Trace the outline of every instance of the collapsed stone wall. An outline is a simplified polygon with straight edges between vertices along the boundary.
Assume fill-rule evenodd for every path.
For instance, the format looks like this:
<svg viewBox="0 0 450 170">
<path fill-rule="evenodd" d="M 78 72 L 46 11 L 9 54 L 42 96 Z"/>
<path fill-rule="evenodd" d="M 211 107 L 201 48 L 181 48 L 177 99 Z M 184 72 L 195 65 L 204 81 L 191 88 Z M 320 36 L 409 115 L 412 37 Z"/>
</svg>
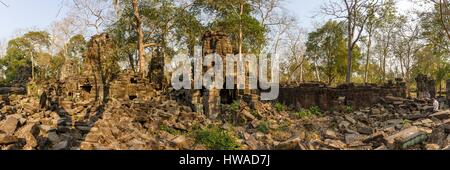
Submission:
<svg viewBox="0 0 450 170">
<path fill-rule="evenodd" d="M 417 98 L 422 99 L 428 99 L 435 98 L 436 96 L 436 81 L 429 77 L 421 74 L 417 76 L 415 80 L 416 80 L 417 88 Z"/>
<path fill-rule="evenodd" d="M 446 99 L 448 104 L 450 104 L 450 78 L 448 81 L 447 79 L 446 86 Z"/>
<path fill-rule="evenodd" d="M 72 60 L 67 60 L 64 64 L 60 78 L 38 82 L 31 82 L 27 90 L 28 95 L 41 96 L 45 93 L 47 95 L 51 95 L 52 91 L 57 91 L 57 96 L 65 101 L 79 102 L 80 101 L 102 101 L 105 97 L 123 100 L 129 100 L 140 99 L 145 100 L 150 97 L 154 96 L 155 90 L 147 77 L 142 77 L 130 70 L 118 71 L 112 57 L 116 57 L 115 44 L 107 33 L 93 36 L 89 42 L 87 52 L 84 54 L 82 68 L 78 71 Z"/>
<path fill-rule="evenodd" d="M 306 108 L 317 106 L 324 110 L 330 110 L 337 107 L 348 106 L 352 106 L 354 109 L 372 106 L 375 104 L 379 103 L 381 98 L 386 96 L 390 96 L 406 98 L 407 97 L 406 84 L 399 80 L 394 85 L 391 81 L 382 86 L 370 85 L 341 85 L 337 87 L 327 87 L 326 85 L 319 83 L 311 83 L 303 84 L 297 87 L 284 87 L 280 88 L 280 94 L 278 101 L 287 105 L 293 106 L 297 109 Z"/>
</svg>

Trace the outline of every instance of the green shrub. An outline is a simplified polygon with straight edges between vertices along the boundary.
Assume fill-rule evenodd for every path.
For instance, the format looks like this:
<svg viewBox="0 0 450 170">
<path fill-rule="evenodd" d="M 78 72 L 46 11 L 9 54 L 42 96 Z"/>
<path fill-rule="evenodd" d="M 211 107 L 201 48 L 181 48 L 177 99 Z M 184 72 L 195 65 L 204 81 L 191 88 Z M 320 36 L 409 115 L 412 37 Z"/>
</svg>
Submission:
<svg viewBox="0 0 450 170">
<path fill-rule="evenodd" d="M 275 109 L 279 112 L 285 111 L 286 109 L 286 105 L 285 105 L 281 103 L 276 103 L 274 106 Z"/>
<path fill-rule="evenodd" d="M 235 138 L 233 135 L 226 131 L 216 127 L 211 127 L 213 128 L 200 129 L 195 131 L 194 133 L 195 139 L 197 143 L 205 145 L 208 149 L 215 150 L 235 150 L 239 148 L 239 144 L 237 143 Z"/>
<path fill-rule="evenodd" d="M 256 128 L 257 131 L 264 133 L 268 133 L 270 129 L 269 130 L 270 123 L 266 121 L 264 121 L 260 123 L 259 124 Z"/>
</svg>

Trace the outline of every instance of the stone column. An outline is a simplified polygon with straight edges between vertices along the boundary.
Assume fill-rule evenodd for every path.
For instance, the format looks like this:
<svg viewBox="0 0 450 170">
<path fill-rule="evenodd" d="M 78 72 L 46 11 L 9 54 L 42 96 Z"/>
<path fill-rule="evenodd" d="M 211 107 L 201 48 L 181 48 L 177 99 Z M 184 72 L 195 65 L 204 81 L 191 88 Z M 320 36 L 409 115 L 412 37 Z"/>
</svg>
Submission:
<svg viewBox="0 0 450 170">
<path fill-rule="evenodd" d="M 204 113 L 211 119 L 216 119 L 218 116 L 220 112 L 220 90 L 214 89 L 210 89 L 212 90 L 205 90 L 205 93 L 203 97 L 203 101 Z"/>
</svg>

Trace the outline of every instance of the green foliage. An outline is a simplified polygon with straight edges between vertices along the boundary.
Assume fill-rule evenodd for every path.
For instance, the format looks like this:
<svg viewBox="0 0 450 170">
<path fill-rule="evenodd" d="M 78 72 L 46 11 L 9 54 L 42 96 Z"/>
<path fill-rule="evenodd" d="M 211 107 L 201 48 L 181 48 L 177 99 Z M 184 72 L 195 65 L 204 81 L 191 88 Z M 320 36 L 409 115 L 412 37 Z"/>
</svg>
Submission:
<svg viewBox="0 0 450 170">
<path fill-rule="evenodd" d="M 352 113 L 354 110 L 352 106 L 346 106 L 346 113 Z"/>
<path fill-rule="evenodd" d="M 278 128 L 276 129 L 279 131 L 285 131 L 289 130 L 290 124 L 287 122 L 282 122 Z"/>
<path fill-rule="evenodd" d="M 334 21 L 328 21 L 327 23 L 317 30 L 313 32 L 309 33 L 308 39 L 306 43 L 307 50 L 306 51 L 307 55 L 313 62 L 313 68 L 318 70 L 325 75 L 321 76 L 326 78 L 329 85 L 333 84 L 336 81 L 342 81 L 345 79 L 347 66 L 347 48 L 345 33 L 344 28 L 344 24 Z M 358 47 L 356 46 L 353 50 L 353 64 L 352 68 L 358 68 L 358 61 L 361 55 Z"/>
<path fill-rule="evenodd" d="M 239 148 L 239 144 L 237 143 L 236 139 L 233 135 L 226 131 L 216 127 L 208 127 L 210 128 L 196 130 L 194 133 L 196 142 L 205 145 L 208 149 L 215 150 L 235 150 Z"/>
<path fill-rule="evenodd" d="M 8 46 L 6 50 L 6 55 L 0 60 L 0 64 L 8 69 L 5 72 L 6 78 L 5 83 L 9 84 L 16 83 L 20 83 L 22 84 L 26 82 L 31 78 L 32 68 L 32 56 L 35 60 L 38 58 L 42 59 L 46 59 L 51 58 L 50 54 L 48 53 L 48 49 L 50 45 L 50 37 L 48 33 L 43 31 L 37 32 L 32 31 L 27 33 L 20 37 L 13 39 L 8 42 Z M 36 72 L 41 71 L 46 71 L 43 66 L 38 64 L 49 64 L 46 62 L 40 62 L 37 64 L 35 63 L 36 68 Z M 44 69 L 39 69 L 42 67 Z"/>
<path fill-rule="evenodd" d="M 308 118 L 314 115 L 317 115 L 318 116 L 322 114 L 322 113 L 319 107 L 315 106 L 314 106 L 307 109 L 300 109 L 300 111 L 293 113 L 293 116 L 300 119 L 304 118 Z"/>
<path fill-rule="evenodd" d="M 217 0 L 213 1 L 207 0 L 194 0 L 194 4 L 193 11 L 199 15 L 204 15 L 215 16 L 212 21 L 208 23 L 207 28 L 213 30 L 220 30 L 230 34 L 234 51 L 238 52 L 239 42 L 239 34 L 241 30 L 244 36 L 242 41 L 243 52 L 247 52 L 247 51 L 258 54 L 262 49 L 266 41 L 266 34 L 267 30 L 257 18 L 252 13 L 257 10 L 254 6 L 257 6 L 258 1 L 246 0 Z M 243 8 L 242 16 L 240 12 L 241 8 L 241 4 Z"/>
<path fill-rule="evenodd" d="M 178 135 L 182 133 L 180 131 L 166 125 L 160 125 L 160 130 L 167 132 L 173 135 Z"/>
<path fill-rule="evenodd" d="M 314 106 L 309 108 L 309 112 L 311 112 L 311 114 L 316 115 L 317 115 L 321 114 L 321 110 L 318 106 Z"/>
<path fill-rule="evenodd" d="M 240 101 L 238 100 L 234 101 L 233 102 L 230 106 L 231 110 L 234 112 L 238 112 L 240 109 Z"/>
<path fill-rule="evenodd" d="M 274 106 L 275 109 L 279 112 L 285 111 L 287 107 L 287 106 L 282 103 L 276 103 Z"/>
<path fill-rule="evenodd" d="M 261 122 L 260 122 L 256 128 L 256 130 L 258 130 L 260 132 L 264 133 L 268 133 L 270 130 L 269 125 L 270 127 L 270 123 L 267 121 L 263 121 Z"/>
<path fill-rule="evenodd" d="M 308 118 L 312 116 L 313 115 L 309 110 L 305 109 L 302 109 L 299 111 L 292 114 L 297 118 L 301 119 L 304 118 Z"/>
</svg>

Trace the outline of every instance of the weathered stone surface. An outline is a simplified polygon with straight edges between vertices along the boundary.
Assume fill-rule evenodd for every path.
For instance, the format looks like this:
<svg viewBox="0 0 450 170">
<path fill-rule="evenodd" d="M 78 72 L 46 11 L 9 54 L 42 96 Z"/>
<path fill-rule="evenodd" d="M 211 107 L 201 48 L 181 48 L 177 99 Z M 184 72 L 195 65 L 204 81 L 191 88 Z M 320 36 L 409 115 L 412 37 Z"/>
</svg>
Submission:
<svg viewBox="0 0 450 170">
<path fill-rule="evenodd" d="M 51 143 L 55 144 L 59 142 L 60 140 L 59 135 L 55 132 L 51 132 L 49 133 L 48 134 L 48 138 Z"/>
<path fill-rule="evenodd" d="M 11 116 L 7 118 L 4 122 L 0 124 L 0 131 L 4 131 L 3 132 L 10 135 L 14 133 L 17 127 L 19 122 L 18 119 L 12 116 Z"/>
<path fill-rule="evenodd" d="M 28 124 L 18 130 L 15 134 L 17 137 L 25 139 L 26 143 L 26 144 L 24 147 L 24 149 L 29 150 L 33 149 L 38 146 L 38 142 L 36 138 L 36 137 L 39 133 L 39 128 L 36 124 L 32 123 L 30 124 Z"/>
<path fill-rule="evenodd" d="M 62 141 L 54 145 L 52 149 L 55 150 L 63 150 L 67 149 L 68 145 L 68 141 Z"/>
<path fill-rule="evenodd" d="M 173 146 L 179 148 L 184 149 L 188 149 L 189 146 L 188 145 L 187 140 L 185 136 L 181 135 L 182 136 L 179 136 L 173 139 L 171 142 Z"/>
<path fill-rule="evenodd" d="M 415 138 L 420 137 L 424 135 L 424 132 L 420 131 L 418 127 L 414 126 L 407 129 L 401 131 L 393 135 L 386 137 L 385 138 L 386 143 L 385 143 L 388 148 L 392 149 L 397 148 L 406 149 L 404 145 L 412 140 L 415 140 Z M 424 140 L 423 138 L 413 143 L 412 144 L 421 142 L 422 141 L 427 139 L 425 138 Z"/>
<path fill-rule="evenodd" d="M 324 141 L 324 144 L 328 147 L 330 147 L 334 149 L 344 149 L 348 146 L 347 145 L 339 140 L 335 140 L 327 139 Z"/>
<path fill-rule="evenodd" d="M 443 111 L 435 113 L 430 115 L 429 117 L 433 117 L 441 120 L 450 119 L 450 110 L 445 110 L 447 111 Z"/>
<path fill-rule="evenodd" d="M 426 144 L 425 146 L 426 150 L 440 150 L 440 146 L 437 144 Z"/>
<path fill-rule="evenodd" d="M 275 149 L 280 150 L 301 150 L 301 143 L 300 145 L 301 139 L 299 138 L 294 138 L 296 139 L 287 140 L 289 141 L 282 142 L 275 146 Z"/>
<path fill-rule="evenodd" d="M 371 110 L 371 114 L 377 115 L 381 114 L 381 110 L 379 109 L 374 108 L 372 109 Z"/>
<path fill-rule="evenodd" d="M 19 139 L 17 137 L 9 135 L 1 135 L 0 133 L 0 145 L 6 145 L 13 144 L 19 142 Z"/>
<path fill-rule="evenodd" d="M 328 139 L 338 139 L 336 132 L 331 130 L 326 130 L 324 134 L 324 137 Z"/>
</svg>

